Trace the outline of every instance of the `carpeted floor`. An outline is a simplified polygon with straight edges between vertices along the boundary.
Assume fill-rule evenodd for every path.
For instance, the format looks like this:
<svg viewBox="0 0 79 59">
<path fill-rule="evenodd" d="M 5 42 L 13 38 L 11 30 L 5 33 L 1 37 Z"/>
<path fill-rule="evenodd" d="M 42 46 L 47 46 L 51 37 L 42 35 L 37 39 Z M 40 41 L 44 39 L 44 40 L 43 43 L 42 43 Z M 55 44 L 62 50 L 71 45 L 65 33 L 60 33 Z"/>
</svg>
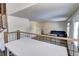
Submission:
<svg viewBox="0 0 79 59">
<path fill-rule="evenodd" d="M 59 42 L 55 43 L 57 42 L 52 42 L 45 40 L 43 41 L 42 39 L 43 42 L 45 42 L 57 45 L 64 46 L 65 48 L 66 45 L 58 43 Z M 0 50 L 0 56 L 5 56 L 4 52 L 1 52 Z M 74 55 L 79 56 L 79 52 L 73 52 L 77 54 Z M 74 54 L 72 52 L 71 50 L 71 54 Z M 38 40 L 40 41 L 42 40 L 40 40 Z M 12 54 L 12 56 L 13 56 L 13 55 Z"/>
<path fill-rule="evenodd" d="M 4 56 L 4 53 L 0 51 L 0 56 Z"/>
</svg>

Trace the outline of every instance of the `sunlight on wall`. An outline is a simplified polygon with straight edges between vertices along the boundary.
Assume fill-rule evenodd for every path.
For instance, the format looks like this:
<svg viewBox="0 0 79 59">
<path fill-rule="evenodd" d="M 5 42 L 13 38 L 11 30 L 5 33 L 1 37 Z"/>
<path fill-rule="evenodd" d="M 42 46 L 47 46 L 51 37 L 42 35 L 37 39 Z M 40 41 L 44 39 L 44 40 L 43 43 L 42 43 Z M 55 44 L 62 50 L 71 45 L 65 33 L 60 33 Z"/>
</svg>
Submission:
<svg viewBox="0 0 79 59">
<path fill-rule="evenodd" d="M 31 22 L 31 31 L 32 33 L 41 34 L 40 24 L 38 22 L 32 21 Z"/>
</svg>

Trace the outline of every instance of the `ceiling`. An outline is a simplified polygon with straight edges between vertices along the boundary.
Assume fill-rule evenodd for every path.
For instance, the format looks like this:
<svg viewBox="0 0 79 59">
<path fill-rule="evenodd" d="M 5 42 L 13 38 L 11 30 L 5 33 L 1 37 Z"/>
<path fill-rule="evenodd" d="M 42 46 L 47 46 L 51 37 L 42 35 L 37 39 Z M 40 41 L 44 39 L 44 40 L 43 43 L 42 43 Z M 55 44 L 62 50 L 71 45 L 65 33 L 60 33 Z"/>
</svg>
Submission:
<svg viewBox="0 0 79 59">
<path fill-rule="evenodd" d="M 8 3 L 6 4 L 7 8 L 7 14 L 10 15 L 10 14 L 15 13 L 25 8 L 27 8 L 35 4 L 33 3 Z"/>
<path fill-rule="evenodd" d="M 68 18 L 69 17 L 79 8 L 79 4 L 77 3 L 40 3 L 33 5 L 27 8 L 27 7 L 23 9 L 20 9 L 19 11 L 9 14 L 12 16 L 20 17 L 25 18 L 27 18 L 34 21 L 56 21 L 54 20 L 59 21 L 66 21 Z M 19 5 L 13 5 L 16 6 L 16 7 L 18 10 L 17 6 L 21 5 L 20 4 L 19 2 Z"/>
</svg>

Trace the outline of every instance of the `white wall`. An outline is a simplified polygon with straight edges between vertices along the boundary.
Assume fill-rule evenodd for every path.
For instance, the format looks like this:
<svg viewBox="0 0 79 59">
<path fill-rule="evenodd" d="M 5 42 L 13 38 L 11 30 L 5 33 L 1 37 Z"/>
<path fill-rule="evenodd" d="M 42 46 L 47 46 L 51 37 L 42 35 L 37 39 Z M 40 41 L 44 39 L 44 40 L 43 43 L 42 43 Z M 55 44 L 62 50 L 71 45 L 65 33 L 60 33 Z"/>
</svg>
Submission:
<svg viewBox="0 0 79 59">
<path fill-rule="evenodd" d="M 43 28 L 44 34 L 49 34 L 51 30 L 64 31 L 66 31 L 67 26 L 67 22 L 66 21 L 62 22 L 39 22 L 31 21 L 31 32 L 34 33 L 41 34 L 41 31 Z"/>
<path fill-rule="evenodd" d="M 62 22 L 55 22 L 47 23 L 43 23 L 44 25 L 43 24 L 44 33 L 46 34 L 50 33 L 51 30 L 64 31 L 66 31 L 67 23 L 66 21 Z"/>
<path fill-rule="evenodd" d="M 27 32 L 31 31 L 30 30 L 30 24 L 29 19 L 27 19 L 16 17 L 12 16 L 8 16 L 8 28 L 9 32 L 10 32 L 14 31 L 19 30 Z"/>
<path fill-rule="evenodd" d="M 31 21 L 31 32 L 34 33 L 41 34 L 41 30 L 45 31 L 44 32 L 44 34 L 49 34 L 51 30 L 64 31 L 66 31 L 67 26 L 67 22 L 66 21 L 62 22 L 39 22 Z"/>
<path fill-rule="evenodd" d="M 26 19 L 12 16 L 8 16 L 8 28 L 9 32 L 20 30 L 22 31 L 35 33 L 40 34 L 41 34 L 41 29 L 43 28 L 45 34 L 47 34 L 52 30 L 66 31 L 66 25 L 67 27 L 66 22 L 49 22 L 51 23 L 47 22 L 44 22 L 40 23 L 42 22 L 29 21 L 29 19 Z"/>
<path fill-rule="evenodd" d="M 70 22 L 70 31 L 69 35 L 72 39 L 73 38 L 74 30 L 74 22 L 79 22 L 79 10 L 77 10 L 77 12 L 67 21 Z M 78 35 L 78 37 L 79 37 L 79 36 Z"/>
<path fill-rule="evenodd" d="M 11 32 L 15 31 L 20 30 L 24 32 L 29 32 L 39 34 L 41 33 L 40 27 L 39 24 L 40 26 L 39 22 L 31 21 L 28 20 L 30 19 L 21 18 L 12 16 L 8 16 L 8 31 Z"/>
<path fill-rule="evenodd" d="M 32 21 L 30 23 L 31 28 L 30 26 L 31 30 L 32 33 L 41 34 L 41 29 L 40 25 L 42 25 L 38 22 Z"/>
<path fill-rule="evenodd" d="M 79 10 L 77 10 L 77 11 L 67 22 L 71 23 L 70 24 L 70 28 L 69 37 L 71 38 L 75 38 L 73 37 L 74 33 L 74 22 L 79 22 Z M 69 41 L 68 44 L 69 42 L 69 48 L 71 51 L 72 47 L 71 49 L 72 44 L 71 46 Z M 79 28 L 78 30 L 78 43 L 79 41 Z M 75 50 L 78 51 L 77 47 L 75 47 Z M 74 45 L 77 46 L 77 43 Z M 78 44 L 79 46 L 79 43 Z"/>
<path fill-rule="evenodd" d="M 71 18 L 67 21 L 71 22 L 74 22 L 79 21 L 79 8 L 72 16 L 73 17 L 69 17 Z"/>
<path fill-rule="evenodd" d="M 29 19 L 26 19 L 13 16 L 11 16 L 9 15 L 15 12 L 18 11 L 27 7 L 29 7 L 33 5 L 32 3 L 26 3 L 28 4 L 24 3 L 26 4 L 20 4 L 12 3 L 14 4 L 10 3 L 8 3 L 6 4 L 7 10 L 7 14 L 8 18 L 7 16 L 8 22 L 8 31 L 10 32 L 18 30 L 25 31 L 27 32 L 30 31 L 30 24 Z"/>
</svg>

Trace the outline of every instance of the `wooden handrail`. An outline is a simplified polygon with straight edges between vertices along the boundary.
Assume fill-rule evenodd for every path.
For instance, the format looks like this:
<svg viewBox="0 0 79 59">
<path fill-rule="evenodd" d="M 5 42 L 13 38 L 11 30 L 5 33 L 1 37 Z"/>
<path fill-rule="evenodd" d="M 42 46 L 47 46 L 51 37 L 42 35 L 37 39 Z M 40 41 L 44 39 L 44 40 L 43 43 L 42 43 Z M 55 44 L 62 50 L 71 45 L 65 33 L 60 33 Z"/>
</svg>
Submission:
<svg viewBox="0 0 79 59">
<path fill-rule="evenodd" d="M 41 38 L 46 39 L 51 41 L 51 39 L 57 39 L 58 41 L 58 38 L 61 42 L 59 43 L 63 43 L 65 46 L 66 47 L 68 47 L 67 42 L 67 41 L 72 43 L 73 45 L 74 43 L 74 41 L 79 41 L 77 39 L 67 38 L 61 37 L 57 37 L 49 35 L 43 35 L 32 33 L 24 32 L 17 30 L 19 31 L 11 32 L 5 32 L 4 35 L 4 43 L 8 43 L 8 38 L 9 34 L 16 33 L 17 39 L 20 39 L 21 35 L 20 37 L 21 34 L 19 33 L 22 33 L 27 34 L 33 36 L 31 35 L 36 35 L 37 38 L 33 38 L 36 39 L 41 39 L 39 40 L 43 39 Z M 73 56 L 74 54 L 74 44 L 73 46 Z M 55 42 L 55 44 L 56 44 L 56 43 Z M 67 49 L 68 49 L 69 48 L 67 48 Z"/>
<path fill-rule="evenodd" d="M 51 35 L 52 36 L 48 35 L 43 35 L 32 33 L 25 32 L 21 32 L 21 33 L 25 33 L 30 34 L 41 36 L 50 38 L 55 39 L 65 40 L 70 41 L 79 41 L 76 39 L 71 38 L 59 37 L 55 37 Z"/>
<path fill-rule="evenodd" d="M 4 35 L 4 39 L 6 44 L 8 41 L 8 34 L 15 33 L 17 34 L 17 39 L 20 39 L 20 33 L 24 33 L 32 35 L 36 35 L 36 36 L 49 38 L 54 39 L 65 40 L 70 42 L 79 41 L 76 39 L 68 38 L 62 37 L 58 37 L 47 35 L 43 35 L 32 33 L 24 32 L 17 30 L 19 31 L 11 32 L 5 32 Z"/>
</svg>

